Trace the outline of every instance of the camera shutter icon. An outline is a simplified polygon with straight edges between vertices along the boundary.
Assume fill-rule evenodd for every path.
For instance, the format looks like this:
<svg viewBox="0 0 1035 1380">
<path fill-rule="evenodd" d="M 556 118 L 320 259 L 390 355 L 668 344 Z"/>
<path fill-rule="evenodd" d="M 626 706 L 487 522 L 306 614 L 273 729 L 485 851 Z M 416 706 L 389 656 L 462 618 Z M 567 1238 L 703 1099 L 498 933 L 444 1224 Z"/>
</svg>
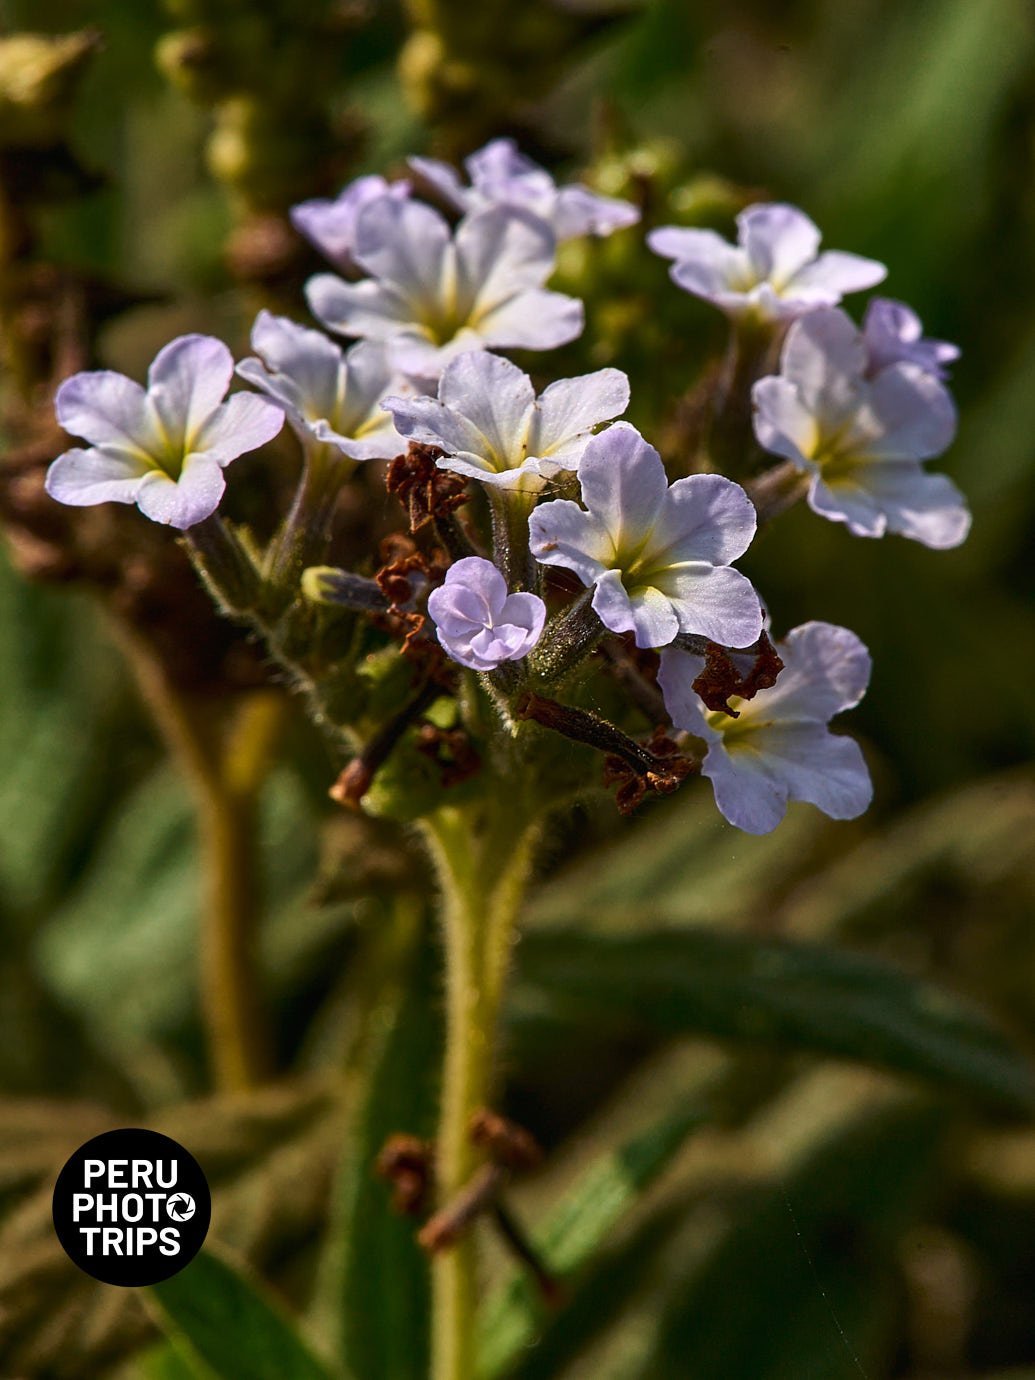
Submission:
<svg viewBox="0 0 1035 1380">
<path fill-rule="evenodd" d="M 189 1194 L 181 1192 L 170 1197 L 167 1203 L 167 1210 L 169 1215 L 174 1221 L 183 1222 L 188 1220 L 194 1215 L 196 1208 L 195 1201 Z"/>
</svg>

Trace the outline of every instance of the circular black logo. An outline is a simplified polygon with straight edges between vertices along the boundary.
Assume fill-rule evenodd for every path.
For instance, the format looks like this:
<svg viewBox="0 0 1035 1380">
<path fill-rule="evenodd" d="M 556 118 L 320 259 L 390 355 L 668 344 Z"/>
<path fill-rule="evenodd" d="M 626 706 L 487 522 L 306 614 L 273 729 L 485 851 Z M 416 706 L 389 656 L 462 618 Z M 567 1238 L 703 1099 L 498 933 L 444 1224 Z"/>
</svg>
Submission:
<svg viewBox="0 0 1035 1380">
<path fill-rule="evenodd" d="M 205 1175 L 192 1155 L 176 1141 L 152 1130 L 131 1128 L 111 1131 L 93 1138 L 73 1153 L 59 1174 L 53 1196 L 53 1217 L 56 1234 L 74 1264 L 98 1281 L 119 1286 L 141 1286 L 159 1283 L 179 1272 L 194 1258 L 204 1242 L 210 1224 L 211 1198 Z"/>
</svg>

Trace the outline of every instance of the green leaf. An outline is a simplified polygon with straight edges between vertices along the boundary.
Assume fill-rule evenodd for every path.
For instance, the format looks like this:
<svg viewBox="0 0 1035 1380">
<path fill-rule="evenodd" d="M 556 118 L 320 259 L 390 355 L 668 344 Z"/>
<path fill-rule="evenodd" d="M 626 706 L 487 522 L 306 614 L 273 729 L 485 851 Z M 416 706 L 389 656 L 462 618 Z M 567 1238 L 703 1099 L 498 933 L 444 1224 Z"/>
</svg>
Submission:
<svg viewBox="0 0 1035 1380">
<path fill-rule="evenodd" d="M 698 1108 L 664 1119 L 644 1133 L 593 1163 L 535 1236 L 536 1247 L 548 1269 L 561 1283 L 569 1281 L 588 1263 L 625 1214 L 664 1171 L 689 1136 L 706 1119 Z M 483 1317 L 480 1373 L 487 1378 L 502 1375 L 534 1337 L 545 1317 L 544 1304 L 524 1273 L 515 1274 L 497 1295 L 488 1301 Z"/>
<path fill-rule="evenodd" d="M 136 1357 L 130 1367 L 131 1380 L 212 1380 L 212 1371 L 195 1357 L 188 1356 L 186 1345 L 181 1352 L 173 1343 L 161 1342 Z"/>
<path fill-rule="evenodd" d="M 163 1326 L 175 1343 L 198 1357 L 222 1380 L 328 1380 L 332 1373 L 310 1351 L 293 1322 L 265 1291 L 218 1257 L 204 1250 L 184 1270 L 150 1290 Z"/>
<path fill-rule="evenodd" d="M 822 946 L 699 929 L 627 936 L 585 936 L 575 931 L 528 935 L 520 951 L 521 983 L 517 996 L 517 1032 L 542 1038 L 542 1023 L 595 1023 L 595 1030 L 628 1028 L 660 1036 L 704 1034 L 802 1048 L 825 1055 L 856 1060 L 945 1084 L 1012 1108 L 1030 1110 L 1035 1104 L 1035 1075 L 1030 1064 L 981 1013 L 947 991 L 869 957 Z"/>
<path fill-rule="evenodd" d="M 374 1168 L 379 1153 L 392 1133 L 431 1136 L 437 1103 L 437 1069 L 441 1042 L 435 950 L 424 930 L 423 915 L 401 904 L 391 930 L 386 918 L 383 946 L 364 975 L 364 986 L 374 993 L 366 1023 L 368 1034 L 355 1096 L 356 1114 L 345 1152 L 318 1304 L 321 1318 L 335 1331 L 350 1373 L 360 1380 L 427 1380 L 430 1300 L 428 1261 L 416 1241 L 417 1220 L 399 1215 L 392 1206 L 389 1186 L 376 1180 Z"/>
<path fill-rule="evenodd" d="M 694 1380 L 842 1380 L 890 1373 L 899 1298 L 899 1248 L 902 1234 L 927 1210 L 940 1191 L 939 1163 L 949 1121 L 935 1106 L 912 1103 L 881 1107 L 867 1106 L 811 1148 L 789 1176 L 747 1191 L 727 1212 L 727 1225 L 702 1263 L 688 1267 L 686 1280 L 675 1279 L 644 1374 Z"/>
</svg>

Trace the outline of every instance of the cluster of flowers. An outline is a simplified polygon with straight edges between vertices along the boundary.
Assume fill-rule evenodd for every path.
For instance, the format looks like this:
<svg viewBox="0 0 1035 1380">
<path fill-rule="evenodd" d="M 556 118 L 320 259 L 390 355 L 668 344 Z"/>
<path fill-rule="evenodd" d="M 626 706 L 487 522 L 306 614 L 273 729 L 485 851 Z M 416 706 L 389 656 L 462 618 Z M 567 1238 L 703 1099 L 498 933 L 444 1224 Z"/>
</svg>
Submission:
<svg viewBox="0 0 1035 1380">
<path fill-rule="evenodd" d="M 412 158 L 413 182 L 361 177 L 334 199 L 306 202 L 292 213 L 296 226 L 338 270 L 309 280 L 308 306 L 328 331 L 356 342 L 344 350 L 325 334 L 262 311 L 252 331 L 253 356 L 237 364 L 237 374 L 259 391 L 225 397 L 235 366 L 224 344 L 205 336 L 185 336 L 160 351 L 145 388 L 111 371 L 78 374 L 60 386 L 55 405 L 61 426 L 90 444 L 58 457 L 48 475 L 48 492 L 64 503 L 128 502 L 156 521 L 187 530 L 216 512 L 230 460 L 271 440 L 286 418 L 307 452 L 338 457 L 343 479 L 354 462 L 391 459 L 411 443 L 430 448 L 438 468 L 484 487 L 497 539 L 492 556 L 460 555 L 426 597 L 426 608 L 444 652 L 499 691 L 546 684 L 552 643 L 591 621 L 597 636 L 622 635 L 644 654 L 659 652 L 655 680 L 674 730 L 693 739 L 723 815 L 743 830 L 766 833 L 782 819 L 789 798 L 810 801 L 835 818 L 852 818 L 868 805 L 872 788 L 858 744 L 827 729 L 832 716 L 858 703 L 868 684 L 870 657 L 853 632 L 824 623 L 805 623 L 776 645 L 773 675 L 754 676 L 760 646 L 769 647 L 761 601 L 746 577 L 731 567 L 755 536 L 756 509 L 744 488 L 715 473 L 693 474 L 670 483 L 658 452 L 620 417 L 629 404 L 629 380 L 613 367 L 553 383 L 537 396 L 529 376 L 494 350 L 547 350 L 573 341 L 584 327 L 582 302 L 546 288 L 560 240 L 611 233 L 639 220 L 636 208 L 577 186 L 562 187 L 506 140 L 496 140 L 467 160 L 467 183 L 445 163 Z M 970 519 L 950 480 L 922 468 L 953 440 L 956 413 L 944 379 L 956 348 L 924 337 L 919 319 L 899 302 L 871 300 L 861 331 L 838 305 L 844 294 L 871 287 L 886 275 L 883 265 L 846 253 L 820 253 L 818 228 L 796 208 L 773 203 L 744 210 L 735 247 L 711 231 L 663 227 L 647 237 L 653 251 L 671 261 L 674 282 L 781 347 L 779 373 L 756 380 L 752 398 L 756 440 L 798 475 L 812 510 L 863 537 L 895 532 L 940 549 L 962 542 Z M 543 567 L 561 567 L 582 583 L 584 595 L 548 615 Z M 701 680 L 714 649 L 723 649 L 731 678 L 717 700 Z M 420 189 L 449 210 L 450 218 L 415 196 Z"/>
</svg>

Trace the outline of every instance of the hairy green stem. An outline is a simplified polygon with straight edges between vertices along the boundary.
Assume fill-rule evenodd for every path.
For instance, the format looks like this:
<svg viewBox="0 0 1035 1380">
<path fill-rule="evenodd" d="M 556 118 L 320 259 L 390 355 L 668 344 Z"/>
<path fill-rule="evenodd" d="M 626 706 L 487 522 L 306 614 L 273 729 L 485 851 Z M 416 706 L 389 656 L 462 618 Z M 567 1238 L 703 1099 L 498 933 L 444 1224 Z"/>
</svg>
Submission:
<svg viewBox="0 0 1035 1380">
<path fill-rule="evenodd" d="M 469 1136 L 472 1115 L 492 1097 L 497 1030 L 515 925 L 529 871 L 538 828 L 498 797 L 487 818 L 479 818 L 460 808 L 442 809 L 425 821 L 425 832 L 441 886 L 446 964 L 446 1046 L 439 1131 L 436 1149 L 436 1174 L 441 1204 L 455 1198 L 483 1163 L 483 1155 Z M 478 1295 L 478 1228 L 433 1256 L 432 1380 L 470 1380 L 475 1373 L 475 1318 Z"/>
<path fill-rule="evenodd" d="M 536 501 L 536 494 L 517 490 L 498 490 L 490 487 L 488 491 L 492 526 L 493 554 L 495 562 L 504 575 L 510 590 L 536 591 L 537 586 L 537 566 L 530 552 L 529 535 L 529 518 Z"/>
<path fill-rule="evenodd" d="M 297 596 L 305 568 L 324 563 L 330 542 L 334 513 L 342 483 L 348 471 L 349 461 L 329 445 L 315 443 L 306 447 L 303 472 L 290 509 L 281 528 L 270 544 L 264 562 L 264 574 L 270 596 L 278 608 Z"/>
</svg>

